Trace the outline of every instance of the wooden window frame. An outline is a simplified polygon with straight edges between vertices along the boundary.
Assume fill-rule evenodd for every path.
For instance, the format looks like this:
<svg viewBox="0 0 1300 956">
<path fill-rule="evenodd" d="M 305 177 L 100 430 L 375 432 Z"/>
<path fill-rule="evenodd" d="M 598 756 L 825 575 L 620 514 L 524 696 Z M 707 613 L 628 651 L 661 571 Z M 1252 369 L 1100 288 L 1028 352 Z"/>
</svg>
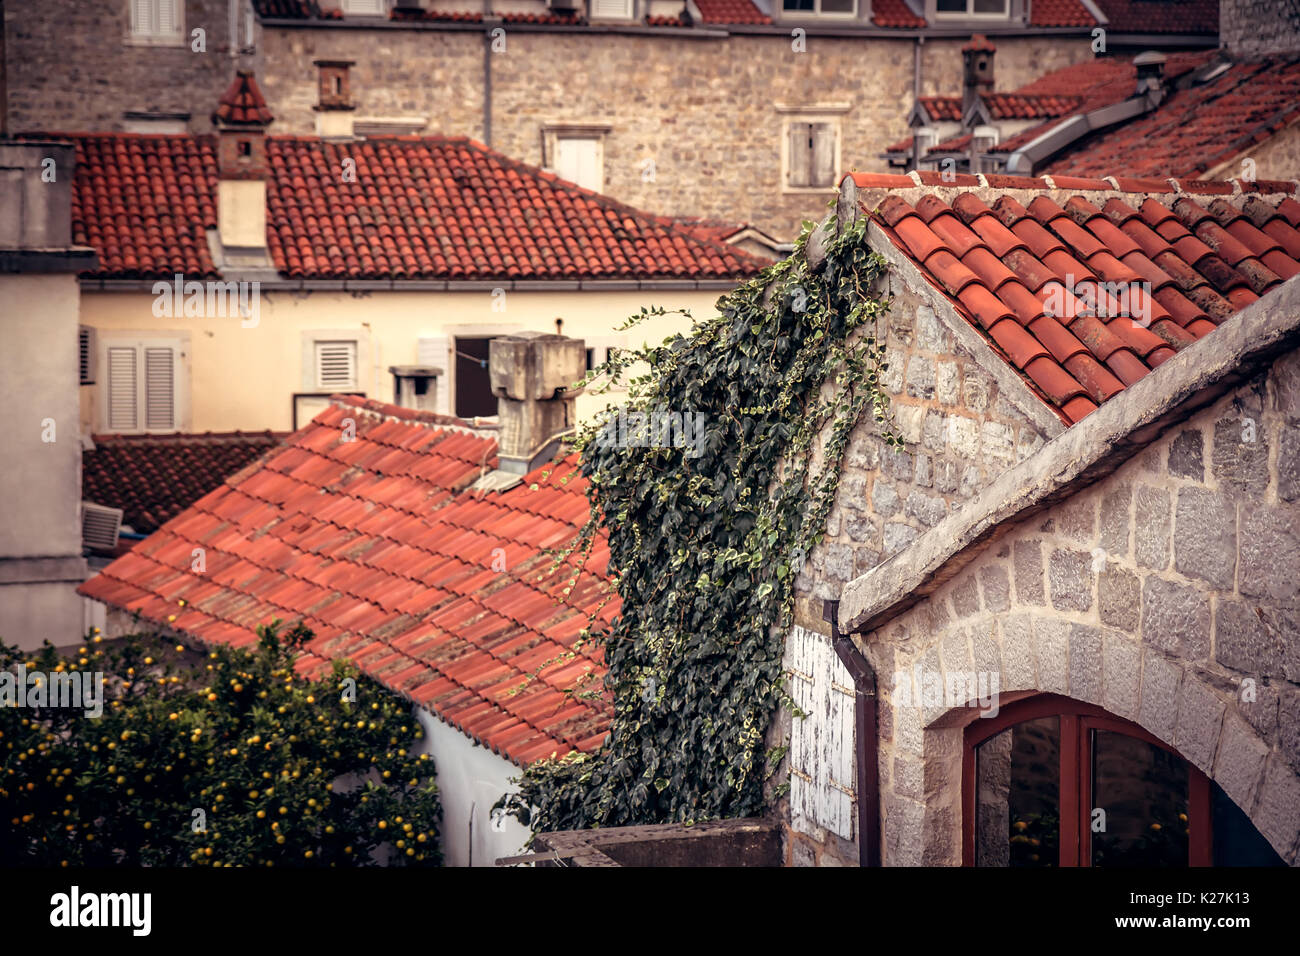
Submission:
<svg viewBox="0 0 1300 956">
<path fill-rule="evenodd" d="M 781 118 L 780 129 L 780 189 L 783 194 L 800 194 L 827 195 L 834 191 L 843 174 L 843 160 L 844 116 L 851 107 L 848 103 L 789 105 L 779 103 L 774 106 Z M 790 149 L 791 127 L 796 124 L 828 124 L 831 128 L 833 139 L 832 173 L 830 185 L 822 186 L 796 185 L 791 184 L 793 158 Z"/>
<path fill-rule="evenodd" d="M 971 721 L 964 730 L 962 765 L 962 866 L 975 866 L 976 752 L 978 746 L 1008 728 L 1027 721 L 1049 717 L 1059 717 L 1059 770 L 1060 818 L 1059 863 L 1061 867 L 1090 866 L 1091 854 L 1091 799 L 1083 798 L 1092 792 L 1090 748 L 1091 730 L 1105 730 L 1130 736 L 1173 754 L 1186 763 L 1188 769 L 1189 867 L 1212 867 L 1213 843 L 1210 778 L 1174 748 L 1137 725 L 1099 707 L 1056 694 L 1041 694 L 1003 706 L 996 717 Z"/>
</svg>

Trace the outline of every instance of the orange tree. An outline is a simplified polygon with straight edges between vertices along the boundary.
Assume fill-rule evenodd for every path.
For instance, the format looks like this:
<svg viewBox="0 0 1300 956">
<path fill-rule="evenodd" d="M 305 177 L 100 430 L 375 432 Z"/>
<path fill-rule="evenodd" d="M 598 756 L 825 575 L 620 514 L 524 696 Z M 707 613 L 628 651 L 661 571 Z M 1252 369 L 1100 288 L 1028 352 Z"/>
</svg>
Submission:
<svg viewBox="0 0 1300 956">
<path fill-rule="evenodd" d="M 310 682 L 294 671 L 293 658 L 312 633 L 300 624 L 281 635 L 279 622 L 260 629 L 258 645 L 250 651 L 221 646 L 196 662 L 183 649 L 140 634 L 112 644 L 96 636 L 70 655 L 60 656 L 48 643 L 41 651 L 21 652 L 0 642 L 0 670 L 10 671 L 9 690 L 24 672 L 29 686 L 52 675 L 103 675 L 102 716 L 82 707 L 52 706 L 34 695 L 0 697 L 0 865 L 183 865 L 348 866 L 379 862 L 436 865 L 441 862 L 438 834 L 440 807 L 430 758 L 407 753 L 411 739 L 422 735 L 405 701 L 337 661 L 330 677 Z M 35 700 L 46 706 L 15 706 Z"/>
</svg>

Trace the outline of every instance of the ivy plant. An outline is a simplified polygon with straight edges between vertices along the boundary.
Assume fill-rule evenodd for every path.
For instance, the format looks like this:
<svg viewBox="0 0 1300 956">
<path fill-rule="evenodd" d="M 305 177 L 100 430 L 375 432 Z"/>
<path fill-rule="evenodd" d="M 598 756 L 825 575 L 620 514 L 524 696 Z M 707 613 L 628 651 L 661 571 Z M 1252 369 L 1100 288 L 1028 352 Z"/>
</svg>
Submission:
<svg viewBox="0 0 1300 956">
<path fill-rule="evenodd" d="M 589 549 L 598 533 L 609 535 L 611 583 L 621 598 L 621 612 L 607 628 L 592 622 L 586 634 L 603 645 L 614 718 L 608 738 L 599 751 L 537 762 L 520 777 L 520 790 L 500 804 L 535 831 L 716 819 L 761 813 L 765 783 L 778 757 L 765 751 L 766 731 L 785 695 L 782 668 L 784 635 L 793 613 L 794 585 L 806 557 L 823 537 L 850 432 L 868 409 L 888 443 L 901 445 L 889 422 L 887 395 L 879 384 L 886 357 L 876 328 L 889 303 L 878 287 L 886 265 L 864 242 L 865 218 L 842 227 L 828 243 L 826 259 L 815 269 L 805 254 L 815 226 L 806 222 L 793 254 L 719 300 L 719 315 L 659 344 L 616 353 L 586 380 L 628 385 L 624 422 L 659 411 L 703 417 L 704 429 L 693 441 L 619 441 L 599 417 L 576 435 L 593 516 L 570 549 Z M 663 311 L 645 308 L 629 324 Z"/>
</svg>

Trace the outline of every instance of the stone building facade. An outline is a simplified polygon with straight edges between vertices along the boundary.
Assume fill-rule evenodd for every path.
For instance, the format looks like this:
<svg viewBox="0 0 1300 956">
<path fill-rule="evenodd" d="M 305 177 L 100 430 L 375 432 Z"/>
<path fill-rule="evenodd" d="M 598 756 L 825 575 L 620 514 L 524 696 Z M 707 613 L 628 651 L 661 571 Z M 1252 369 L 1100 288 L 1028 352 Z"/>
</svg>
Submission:
<svg viewBox="0 0 1300 956">
<path fill-rule="evenodd" d="M 184 0 L 184 44 L 143 46 L 131 41 L 127 2 L 87 5 L 75 0 L 7 8 L 10 128 L 22 131 L 111 131 L 129 129 L 211 131 L 210 109 L 237 67 L 253 69 L 275 119 L 273 136 L 317 131 L 318 60 L 352 60 L 350 83 L 357 122 L 367 129 L 471 136 L 522 162 L 555 168 L 556 139 L 577 132 L 600 139 L 601 192 L 660 214 L 749 223 L 785 241 L 834 189 L 787 186 L 785 144 L 791 122 L 828 123 L 834 131 L 835 172 L 884 169 L 884 148 L 905 134 L 916 78 L 923 96 L 960 89 L 963 35 L 925 30 L 872 30 L 801 24 L 806 36 L 796 41 L 789 26 L 671 29 L 504 24 L 367 22 L 363 20 L 254 20 L 251 45 L 246 16 L 236 17 L 236 44 L 231 44 L 229 5 L 221 0 Z M 1093 56 L 1090 32 L 1083 28 L 1043 30 L 1021 28 L 998 34 L 997 89 L 1014 89 L 1049 71 Z M 190 31 L 203 27 L 206 52 L 193 51 Z M 489 28 L 502 31 L 494 49 Z"/>
</svg>

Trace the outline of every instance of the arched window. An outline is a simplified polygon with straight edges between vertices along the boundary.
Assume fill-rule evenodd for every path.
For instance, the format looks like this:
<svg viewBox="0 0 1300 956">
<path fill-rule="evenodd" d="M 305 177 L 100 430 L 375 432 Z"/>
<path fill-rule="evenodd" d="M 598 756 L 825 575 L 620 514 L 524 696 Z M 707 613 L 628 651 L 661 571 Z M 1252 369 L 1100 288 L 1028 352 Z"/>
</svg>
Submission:
<svg viewBox="0 0 1300 956">
<path fill-rule="evenodd" d="M 1282 860 L 1222 789 L 1172 748 L 1137 725 L 1090 704 L 1052 694 L 1041 694 L 1002 707 L 994 718 L 973 720 L 965 729 L 963 764 L 963 864 L 970 866 L 1183 866 L 1284 865 Z"/>
</svg>

